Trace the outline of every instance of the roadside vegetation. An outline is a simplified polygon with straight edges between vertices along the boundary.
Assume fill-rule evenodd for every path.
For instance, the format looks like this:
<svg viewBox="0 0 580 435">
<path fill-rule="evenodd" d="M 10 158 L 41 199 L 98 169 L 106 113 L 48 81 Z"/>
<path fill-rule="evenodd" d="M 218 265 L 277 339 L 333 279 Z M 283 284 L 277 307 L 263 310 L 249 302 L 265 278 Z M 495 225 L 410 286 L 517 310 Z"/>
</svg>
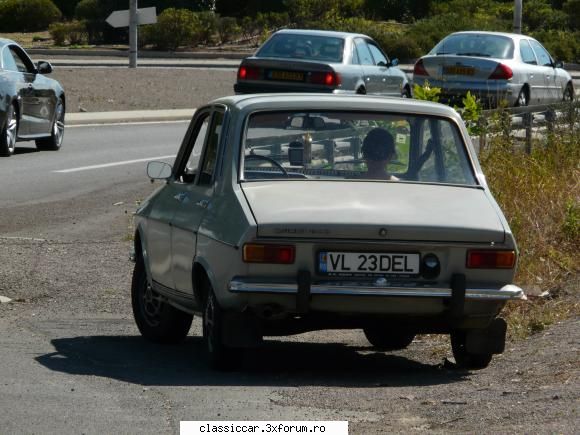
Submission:
<svg viewBox="0 0 580 435">
<path fill-rule="evenodd" d="M 220 47 L 229 49 L 258 46 L 272 31 L 285 27 L 330 29 L 366 33 L 376 39 L 391 56 L 407 61 L 417 58 L 429 50 L 448 33 L 460 30 L 480 30 L 511 31 L 513 15 L 513 0 L 273 0 L 267 2 L 252 0 L 243 2 L 228 0 L 139 0 L 139 8 L 156 6 L 158 15 L 158 24 L 141 27 L 140 45 L 144 48 L 165 50 L 192 49 L 200 47 Z M 0 0 L 0 28 L 4 32 L 41 31 L 49 29 L 55 46 L 114 45 L 127 43 L 128 33 L 126 29 L 113 29 L 104 21 L 113 10 L 128 9 L 128 1 L 106 0 Z M 558 60 L 580 63 L 580 0 L 525 0 L 523 4 L 523 32 L 539 39 Z"/>
</svg>

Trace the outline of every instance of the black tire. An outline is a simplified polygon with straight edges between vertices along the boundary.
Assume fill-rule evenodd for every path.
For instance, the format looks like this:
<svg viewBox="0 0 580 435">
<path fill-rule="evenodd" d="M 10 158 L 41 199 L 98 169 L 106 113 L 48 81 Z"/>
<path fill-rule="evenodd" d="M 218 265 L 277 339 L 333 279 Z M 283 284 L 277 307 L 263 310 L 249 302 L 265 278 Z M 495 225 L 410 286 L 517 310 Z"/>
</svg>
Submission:
<svg viewBox="0 0 580 435">
<path fill-rule="evenodd" d="M 477 370 L 486 368 L 491 362 L 493 355 L 491 354 L 477 354 L 469 353 L 466 348 L 466 331 L 456 331 L 451 333 L 451 343 L 453 355 L 456 361 L 456 365 L 460 368 L 472 370 Z"/>
<path fill-rule="evenodd" d="M 515 103 L 516 108 L 517 107 L 523 107 L 528 106 L 530 98 L 526 87 L 522 88 Z"/>
<path fill-rule="evenodd" d="M 563 96 L 563 101 L 567 102 L 571 102 L 574 101 L 574 96 L 575 98 L 573 87 L 571 83 L 568 83 L 564 91 Z"/>
<path fill-rule="evenodd" d="M 57 151 L 61 148 L 64 135 L 65 115 L 65 109 L 63 99 L 59 98 L 55 107 L 55 112 L 53 122 L 51 128 L 51 134 L 49 137 L 36 140 L 36 146 L 38 150 L 45 151 Z"/>
<path fill-rule="evenodd" d="M 408 331 L 403 331 L 393 332 L 386 327 L 371 326 L 362 329 L 368 341 L 376 348 L 385 351 L 392 351 L 404 349 L 410 345 L 415 337 L 415 333 Z"/>
<path fill-rule="evenodd" d="M 135 322 L 141 334 L 146 340 L 157 343 L 168 344 L 174 344 L 182 342 L 188 334 L 192 322 L 193 316 L 177 309 L 162 300 L 160 295 L 153 290 L 147 279 L 143 259 L 138 257 L 133 274 L 131 292 L 132 305 Z"/>
<path fill-rule="evenodd" d="M 15 107 L 11 104 L 7 110 L 4 122 L 0 129 L 0 156 L 4 156 L 8 157 L 14 154 L 17 136 L 18 124 Z"/>
<path fill-rule="evenodd" d="M 223 311 L 218 302 L 210 285 L 206 282 L 206 298 L 203 316 L 203 335 L 207 354 L 208 362 L 211 368 L 219 370 L 232 370 L 237 364 L 241 356 L 242 349 L 233 348 L 229 347 L 224 343 L 222 334 L 223 326 Z"/>
<path fill-rule="evenodd" d="M 409 89 L 410 88 L 405 87 L 402 92 L 401 94 L 401 98 L 412 98 L 411 93 Z"/>
<path fill-rule="evenodd" d="M 362 86 L 357 89 L 356 94 L 361 95 L 366 95 L 366 89 Z"/>
</svg>

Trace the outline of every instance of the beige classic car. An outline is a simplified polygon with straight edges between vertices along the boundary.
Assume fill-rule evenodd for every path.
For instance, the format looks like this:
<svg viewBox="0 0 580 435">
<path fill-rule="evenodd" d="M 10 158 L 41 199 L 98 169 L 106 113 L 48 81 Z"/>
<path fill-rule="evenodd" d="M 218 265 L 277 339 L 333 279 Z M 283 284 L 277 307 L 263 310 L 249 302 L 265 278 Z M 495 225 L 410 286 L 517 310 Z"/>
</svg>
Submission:
<svg viewBox="0 0 580 435">
<path fill-rule="evenodd" d="M 518 251 L 510 228 L 488 188 L 462 120 L 453 109 L 440 104 L 393 98 L 315 94 L 260 94 L 221 98 L 197 109 L 174 163 L 149 162 L 148 177 L 164 181 L 160 188 L 144 201 L 136 213 L 132 294 L 134 317 L 142 335 L 153 342 L 174 343 L 185 339 L 195 313 L 203 317 L 203 333 L 211 365 L 222 369 L 240 366 L 239 351 L 259 345 L 264 336 L 286 335 L 321 329 L 361 328 L 374 348 L 387 351 L 406 348 L 418 333 L 450 334 L 454 356 L 459 368 L 483 368 L 504 348 L 506 324 L 498 315 L 508 300 L 525 298 L 521 289 L 512 284 Z"/>
</svg>

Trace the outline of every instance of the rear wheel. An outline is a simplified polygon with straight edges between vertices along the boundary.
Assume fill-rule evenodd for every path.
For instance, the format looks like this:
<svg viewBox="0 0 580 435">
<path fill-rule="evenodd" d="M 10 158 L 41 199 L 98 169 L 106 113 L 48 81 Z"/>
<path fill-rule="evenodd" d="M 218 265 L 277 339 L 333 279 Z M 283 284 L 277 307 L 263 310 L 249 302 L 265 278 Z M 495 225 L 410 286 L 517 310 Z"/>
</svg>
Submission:
<svg viewBox="0 0 580 435">
<path fill-rule="evenodd" d="M 360 95 L 365 95 L 366 93 L 366 89 L 362 86 L 357 89 L 356 93 Z"/>
<path fill-rule="evenodd" d="M 459 330 L 451 333 L 451 343 L 453 355 L 457 366 L 466 369 L 476 370 L 486 368 L 491 362 L 493 356 L 491 353 L 475 354 L 467 351 L 466 341 L 467 335 L 466 331 Z"/>
<path fill-rule="evenodd" d="M 183 341 L 187 335 L 191 326 L 193 316 L 179 310 L 170 305 L 157 293 L 152 288 L 147 279 L 145 271 L 144 260 L 139 256 L 134 268 L 131 291 L 132 305 L 134 318 L 139 330 L 144 338 L 153 342 L 167 344 L 175 344 Z"/>
<path fill-rule="evenodd" d="M 18 125 L 16 114 L 16 111 L 13 105 L 11 104 L 6 111 L 6 115 L 4 124 L 0 130 L 0 156 L 10 156 L 14 154 L 17 135 Z"/>
<path fill-rule="evenodd" d="M 61 148 L 64 135 L 65 120 L 64 122 L 65 114 L 65 110 L 62 98 L 59 98 L 56 105 L 53 123 L 51 129 L 51 135 L 46 138 L 36 140 L 37 149 L 45 151 L 57 151 Z"/>
<path fill-rule="evenodd" d="M 411 93 L 409 89 L 405 87 L 402 92 L 401 97 L 402 98 L 411 98 Z"/>
<path fill-rule="evenodd" d="M 210 285 L 206 281 L 206 299 L 203 316 L 203 333 L 209 364 L 212 368 L 220 370 L 230 370 L 234 368 L 240 357 L 241 349 L 233 348 L 226 345 L 223 339 L 224 315 L 223 309 L 220 306 Z"/>
<path fill-rule="evenodd" d="M 526 87 L 522 88 L 519 94 L 515 104 L 518 107 L 523 107 L 528 105 L 529 103 L 529 97 L 528 92 Z"/>
<path fill-rule="evenodd" d="M 386 351 L 391 351 L 404 349 L 410 345 L 416 335 L 412 332 L 406 331 L 400 331 L 394 332 L 384 327 L 373 326 L 364 328 L 363 331 L 367 339 L 375 348 Z"/>
</svg>

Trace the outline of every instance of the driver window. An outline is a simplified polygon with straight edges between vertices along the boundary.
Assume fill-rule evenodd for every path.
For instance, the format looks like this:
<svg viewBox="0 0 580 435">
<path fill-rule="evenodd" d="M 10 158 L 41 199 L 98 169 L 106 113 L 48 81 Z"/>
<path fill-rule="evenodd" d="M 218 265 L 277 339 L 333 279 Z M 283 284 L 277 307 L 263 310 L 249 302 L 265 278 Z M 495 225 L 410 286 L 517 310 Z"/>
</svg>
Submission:
<svg viewBox="0 0 580 435">
<path fill-rule="evenodd" d="M 224 112 L 215 112 L 213 118 L 207 145 L 200 175 L 199 184 L 203 184 L 207 185 L 211 183 L 214 173 L 216 165 L 218 153 L 218 148 L 220 140 L 224 116 Z"/>
<path fill-rule="evenodd" d="M 365 65 L 375 65 L 370 51 L 365 41 L 361 39 L 355 39 L 355 43 L 358 54 L 360 64 Z"/>
<path fill-rule="evenodd" d="M 6 49 L 2 50 L 2 55 L 3 69 L 10 71 L 18 71 L 18 67 L 11 52 L 9 48 L 4 48 Z"/>
<path fill-rule="evenodd" d="M 29 71 L 27 64 L 18 51 L 14 47 L 10 47 L 10 51 L 15 62 L 18 71 L 24 73 L 30 72 Z"/>
<path fill-rule="evenodd" d="M 180 177 L 180 181 L 186 183 L 194 182 L 199 164 L 206 136 L 208 130 L 209 120 L 210 119 L 209 114 L 205 114 L 204 120 L 200 120 L 201 124 L 197 130 L 197 133 L 194 133 L 191 139 L 193 143 L 187 162 Z"/>
<path fill-rule="evenodd" d="M 375 61 L 375 64 L 378 65 L 382 62 L 382 63 L 385 67 L 388 63 L 388 62 L 385 56 L 378 47 L 371 43 L 369 43 L 368 46 L 370 50 Z"/>
<path fill-rule="evenodd" d="M 541 44 L 534 40 L 530 40 L 530 43 L 538 58 L 539 64 L 539 65 L 544 66 L 552 66 L 552 60 L 548 52 L 543 48 Z"/>
</svg>

